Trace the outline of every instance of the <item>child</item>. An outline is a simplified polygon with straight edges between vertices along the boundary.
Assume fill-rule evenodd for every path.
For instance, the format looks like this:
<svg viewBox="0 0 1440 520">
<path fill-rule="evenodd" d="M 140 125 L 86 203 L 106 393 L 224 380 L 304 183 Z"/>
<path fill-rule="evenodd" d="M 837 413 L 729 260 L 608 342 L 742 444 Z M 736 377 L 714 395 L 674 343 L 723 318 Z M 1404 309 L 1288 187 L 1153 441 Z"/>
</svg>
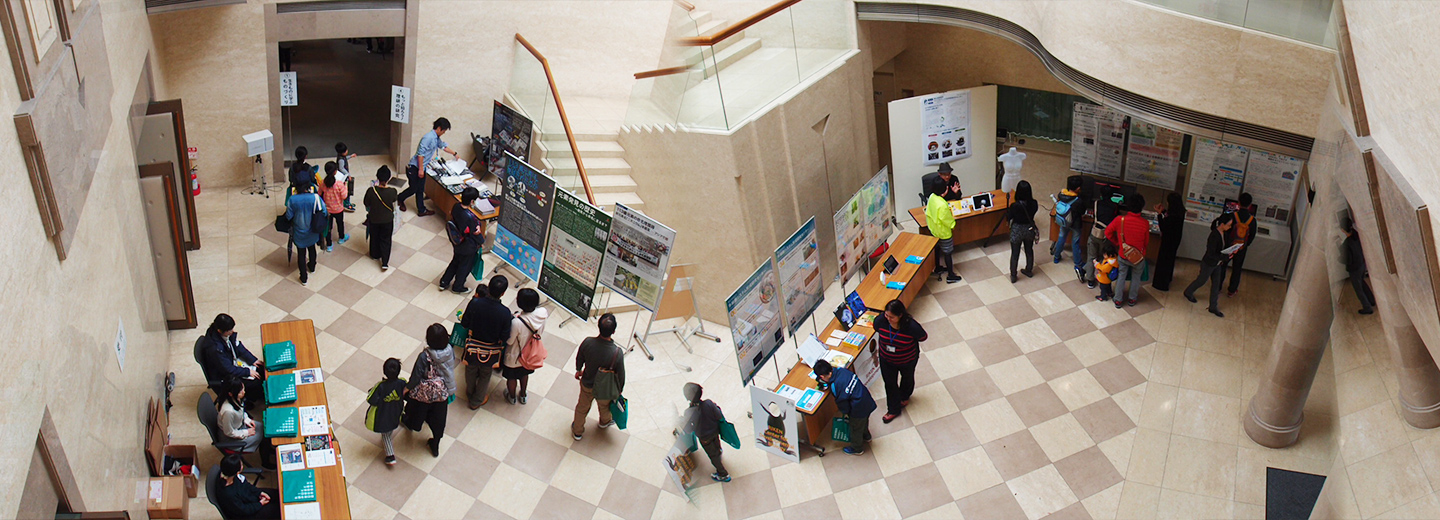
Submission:
<svg viewBox="0 0 1440 520">
<path fill-rule="evenodd" d="M 1118 251 L 1114 243 L 1105 240 L 1101 247 L 1101 258 L 1094 261 L 1094 268 L 1096 280 L 1102 292 L 1095 298 L 1099 301 L 1106 301 L 1113 298 L 1111 273 L 1118 267 Z"/>
<path fill-rule="evenodd" d="M 328 217 L 340 244 L 345 243 L 349 238 L 344 229 L 344 212 L 343 201 L 350 195 L 346 184 L 337 180 L 338 166 L 334 161 L 324 164 L 325 175 L 320 190 L 328 212 Z M 336 241 L 332 240 L 330 230 L 327 229 L 324 238 L 326 252 L 332 252 Z"/>
<path fill-rule="evenodd" d="M 347 146 L 342 142 L 338 142 L 335 146 L 337 157 L 335 162 L 337 163 L 339 176 L 347 185 L 347 196 L 344 201 L 344 212 L 355 212 L 357 208 L 352 202 L 349 196 L 354 190 L 353 178 L 349 171 L 349 160 L 356 157 L 358 154 L 350 153 Z"/>
<path fill-rule="evenodd" d="M 399 425 L 404 404 L 404 397 L 407 393 L 406 380 L 399 377 L 402 365 L 398 358 L 388 358 L 383 365 L 384 379 L 376 384 L 369 392 L 366 399 L 370 406 L 366 416 L 366 427 L 381 434 L 386 456 L 384 461 L 386 465 L 393 466 L 396 462 L 392 440 L 394 432 Z"/>
</svg>

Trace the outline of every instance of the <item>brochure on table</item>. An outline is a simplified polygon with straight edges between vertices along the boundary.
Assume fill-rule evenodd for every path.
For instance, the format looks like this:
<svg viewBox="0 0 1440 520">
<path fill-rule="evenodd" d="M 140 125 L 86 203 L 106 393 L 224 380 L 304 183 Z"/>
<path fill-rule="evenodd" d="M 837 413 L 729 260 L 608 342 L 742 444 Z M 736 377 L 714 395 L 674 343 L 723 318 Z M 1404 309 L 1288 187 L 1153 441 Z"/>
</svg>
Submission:
<svg viewBox="0 0 1440 520">
<path fill-rule="evenodd" d="M 820 304 L 823 299 L 824 286 L 821 279 L 818 243 L 816 232 L 815 219 L 812 217 L 775 250 L 774 257 L 779 279 L 784 312 L 787 319 L 787 329 L 791 336 L 795 335 L 796 331 Z"/>
<path fill-rule="evenodd" d="M 1226 199 L 1238 199 L 1245 176 L 1245 170 L 1250 151 L 1247 147 L 1198 136 L 1193 139 L 1194 157 L 1191 164 L 1188 186 L 1186 192 L 1187 220 L 1208 223 L 1223 212 Z"/>
<path fill-rule="evenodd" d="M 758 370 L 774 353 L 784 341 L 783 318 L 777 280 L 772 259 L 766 261 L 738 288 L 726 300 L 727 312 L 743 384 L 749 384 Z"/>
<path fill-rule="evenodd" d="M 1137 119 L 1132 119 L 1129 135 L 1128 152 L 1126 156 L 1125 182 L 1155 187 L 1165 190 L 1174 190 L 1177 182 L 1180 158 L 1184 134 L 1179 132 Z"/>
<path fill-rule="evenodd" d="M 563 189 L 556 189 L 548 241 L 537 289 L 576 317 L 586 319 L 590 315 L 607 240 L 610 232 L 612 218 L 599 208 Z"/>
<path fill-rule="evenodd" d="M 920 99 L 921 115 L 921 129 L 924 165 L 935 165 L 968 157 L 971 153 L 971 145 L 969 131 L 970 91 L 955 91 L 924 96 Z"/>
<path fill-rule="evenodd" d="M 793 462 L 799 462 L 798 450 L 799 444 L 799 413 L 796 409 L 796 402 L 759 387 L 751 385 L 750 389 L 755 443 L 760 449 Z"/>
<path fill-rule="evenodd" d="M 1128 118 L 1122 113 L 1102 106 L 1085 103 L 1075 103 L 1072 112 L 1072 133 L 1070 162 L 1070 169 L 1082 173 L 1117 179 L 1121 179 L 1122 165 L 1122 155 Z"/>
<path fill-rule="evenodd" d="M 1301 170 L 1306 162 L 1286 155 L 1255 149 L 1251 149 L 1245 171 L 1243 191 L 1251 194 L 1257 209 L 1256 217 L 1266 223 L 1279 226 L 1287 226 L 1290 220 Z"/>
<path fill-rule="evenodd" d="M 529 118 L 495 100 L 492 118 L 492 132 L 490 145 L 487 151 L 487 167 L 490 173 L 503 180 L 509 159 L 505 154 L 520 158 L 522 162 L 529 154 L 532 138 L 533 125 Z"/>
<path fill-rule="evenodd" d="M 556 187 L 554 180 L 517 157 L 508 153 L 502 181 L 504 187 L 494 246 L 491 252 L 532 280 L 538 280 L 541 268 L 543 250 L 550 223 Z"/>
<path fill-rule="evenodd" d="M 622 204 L 616 204 L 605 251 L 600 267 L 600 283 L 652 312 L 658 310 L 665 276 L 669 267 L 670 258 L 677 232 L 655 220 Z"/>
</svg>

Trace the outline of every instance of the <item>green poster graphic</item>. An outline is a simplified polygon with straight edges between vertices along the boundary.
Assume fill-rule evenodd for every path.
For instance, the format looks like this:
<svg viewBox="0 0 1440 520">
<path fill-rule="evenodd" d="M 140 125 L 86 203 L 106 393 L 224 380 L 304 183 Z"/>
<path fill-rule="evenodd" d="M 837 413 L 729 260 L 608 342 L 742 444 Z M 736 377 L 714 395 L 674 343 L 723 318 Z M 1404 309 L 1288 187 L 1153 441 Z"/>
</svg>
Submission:
<svg viewBox="0 0 1440 520">
<path fill-rule="evenodd" d="M 611 216 L 566 190 L 557 189 L 552 212 L 549 238 L 537 286 L 539 290 L 575 316 L 586 319 L 591 311 L 602 260 L 611 225 Z"/>
</svg>

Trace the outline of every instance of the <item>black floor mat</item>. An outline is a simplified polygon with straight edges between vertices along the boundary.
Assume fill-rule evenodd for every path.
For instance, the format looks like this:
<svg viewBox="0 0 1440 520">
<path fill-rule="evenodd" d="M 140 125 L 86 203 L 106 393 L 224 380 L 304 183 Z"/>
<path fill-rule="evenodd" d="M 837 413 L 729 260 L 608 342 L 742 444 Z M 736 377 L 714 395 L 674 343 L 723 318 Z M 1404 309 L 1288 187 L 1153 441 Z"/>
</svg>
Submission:
<svg viewBox="0 0 1440 520">
<path fill-rule="evenodd" d="M 1266 499 L 1266 520 L 1304 520 L 1309 518 L 1327 477 L 1323 476 L 1274 468 L 1267 468 Z"/>
</svg>

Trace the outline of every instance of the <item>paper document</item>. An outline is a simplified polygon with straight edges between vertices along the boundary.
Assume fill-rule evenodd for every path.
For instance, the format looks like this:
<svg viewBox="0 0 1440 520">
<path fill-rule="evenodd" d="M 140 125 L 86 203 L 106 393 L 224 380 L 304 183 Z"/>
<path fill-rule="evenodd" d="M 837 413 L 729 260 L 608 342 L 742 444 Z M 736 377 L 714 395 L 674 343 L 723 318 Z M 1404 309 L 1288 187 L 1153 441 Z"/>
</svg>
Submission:
<svg viewBox="0 0 1440 520">
<path fill-rule="evenodd" d="M 312 368 L 310 369 L 306 369 L 298 370 L 294 373 L 295 377 L 295 384 L 298 385 L 310 384 L 323 382 L 323 376 L 319 368 Z"/>
<path fill-rule="evenodd" d="M 802 390 L 788 385 L 781 385 L 776 394 L 784 398 L 798 401 L 803 392 Z"/>
<path fill-rule="evenodd" d="M 842 337 L 831 337 L 825 341 L 825 345 L 832 347 L 839 346 L 842 341 Z"/>
<path fill-rule="evenodd" d="M 309 502 L 311 503 L 291 504 L 284 505 L 284 517 L 288 520 L 322 520 L 321 512 L 319 502 Z"/>
<path fill-rule="evenodd" d="M 814 362 L 824 356 L 828 349 L 818 340 L 814 334 L 809 334 L 797 349 L 797 352 L 803 362 L 808 366 L 813 366 Z"/>
<path fill-rule="evenodd" d="M 478 198 L 471 206 L 481 214 L 494 212 L 495 209 L 488 199 L 484 198 Z"/>
<path fill-rule="evenodd" d="M 281 445 L 276 448 L 276 452 L 279 463 L 279 467 L 280 471 L 292 471 L 306 468 L 305 458 L 301 444 L 297 443 L 295 444 Z"/>
<path fill-rule="evenodd" d="M 314 450 L 305 452 L 306 466 L 312 469 L 316 468 L 332 466 L 336 464 L 336 455 L 334 449 L 324 449 L 320 450 Z"/>
<path fill-rule="evenodd" d="M 797 408 L 808 411 L 815 410 L 824 394 L 814 389 L 807 389 L 796 402 Z"/>
<path fill-rule="evenodd" d="M 329 432 L 328 419 L 326 406 L 322 405 L 318 406 L 299 407 L 300 434 L 305 436 L 325 434 Z"/>
<path fill-rule="evenodd" d="M 847 333 L 846 331 L 838 329 L 831 331 L 830 338 L 844 338 Z"/>
<path fill-rule="evenodd" d="M 1221 254 L 1228 255 L 1233 254 L 1243 248 L 1244 244 L 1235 244 L 1221 251 Z"/>
</svg>

